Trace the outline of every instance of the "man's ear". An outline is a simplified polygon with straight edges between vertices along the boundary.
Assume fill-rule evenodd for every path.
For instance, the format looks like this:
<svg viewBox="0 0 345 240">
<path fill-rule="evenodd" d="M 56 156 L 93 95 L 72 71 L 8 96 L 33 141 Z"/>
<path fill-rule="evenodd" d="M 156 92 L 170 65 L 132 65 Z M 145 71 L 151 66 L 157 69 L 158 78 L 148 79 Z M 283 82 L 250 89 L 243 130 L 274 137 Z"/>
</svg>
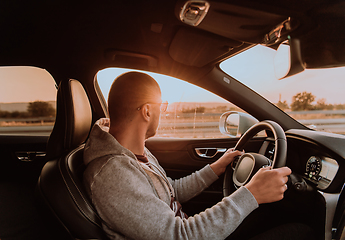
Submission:
<svg viewBox="0 0 345 240">
<path fill-rule="evenodd" d="M 141 114 L 143 118 L 147 121 L 149 121 L 150 120 L 151 112 L 150 113 L 151 109 L 149 104 L 145 104 L 141 109 Z"/>
</svg>

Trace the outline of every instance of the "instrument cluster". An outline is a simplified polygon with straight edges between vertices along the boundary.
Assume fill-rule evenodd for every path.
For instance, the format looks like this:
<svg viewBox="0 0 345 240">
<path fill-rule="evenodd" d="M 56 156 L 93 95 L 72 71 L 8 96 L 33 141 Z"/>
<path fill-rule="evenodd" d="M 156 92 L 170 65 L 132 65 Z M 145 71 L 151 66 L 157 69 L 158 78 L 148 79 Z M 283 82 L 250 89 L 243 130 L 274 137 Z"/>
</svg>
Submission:
<svg viewBox="0 0 345 240">
<path fill-rule="evenodd" d="M 319 189 L 326 189 L 330 184 L 334 178 L 337 172 L 339 167 L 337 161 L 328 157 L 318 156 L 310 156 L 306 164 L 304 176 L 304 178 L 316 184 Z"/>
</svg>

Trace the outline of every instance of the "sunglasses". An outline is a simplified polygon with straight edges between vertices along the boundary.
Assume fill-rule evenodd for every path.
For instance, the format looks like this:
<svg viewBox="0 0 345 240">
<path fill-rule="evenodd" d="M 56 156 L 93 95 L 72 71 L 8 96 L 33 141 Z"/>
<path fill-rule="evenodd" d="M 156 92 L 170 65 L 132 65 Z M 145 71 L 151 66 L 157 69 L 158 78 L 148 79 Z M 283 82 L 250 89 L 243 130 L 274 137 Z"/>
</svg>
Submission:
<svg viewBox="0 0 345 240">
<path fill-rule="evenodd" d="M 138 111 L 141 110 L 142 107 L 147 104 L 159 104 L 160 106 L 160 112 L 164 112 L 166 111 L 168 106 L 168 102 L 166 101 L 159 103 L 148 102 L 143 104 L 139 107 L 137 109 Z"/>
</svg>

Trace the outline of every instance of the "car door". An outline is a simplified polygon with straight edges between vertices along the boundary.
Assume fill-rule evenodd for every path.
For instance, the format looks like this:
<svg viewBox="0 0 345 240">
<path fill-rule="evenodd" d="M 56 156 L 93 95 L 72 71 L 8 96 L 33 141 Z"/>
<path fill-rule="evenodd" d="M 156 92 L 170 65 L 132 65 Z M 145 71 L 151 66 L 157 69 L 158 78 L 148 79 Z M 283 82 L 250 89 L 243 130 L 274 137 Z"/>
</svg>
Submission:
<svg viewBox="0 0 345 240">
<path fill-rule="evenodd" d="M 1 84 L 0 93 L 0 204 L 0 239 L 45 239 L 45 226 L 35 206 L 34 191 L 40 171 L 45 162 L 45 150 L 47 141 L 55 120 L 55 104 L 56 92 L 54 79 L 44 70 L 38 68 L 28 67 L 0 67 L 0 80 Z"/>
<path fill-rule="evenodd" d="M 146 144 L 148 148 L 157 158 L 169 177 L 176 179 L 186 176 L 217 160 L 228 148 L 232 148 L 236 145 L 238 138 L 206 139 L 171 139 L 154 138 L 147 140 Z M 223 175 L 206 190 L 186 203 L 183 204 L 184 211 L 189 215 L 193 215 L 200 212 L 222 200 L 223 196 L 223 179 L 224 175 Z M 245 147 L 245 152 L 259 152 L 263 139 L 261 138 L 257 138 L 249 142 Z"/>
</svg>

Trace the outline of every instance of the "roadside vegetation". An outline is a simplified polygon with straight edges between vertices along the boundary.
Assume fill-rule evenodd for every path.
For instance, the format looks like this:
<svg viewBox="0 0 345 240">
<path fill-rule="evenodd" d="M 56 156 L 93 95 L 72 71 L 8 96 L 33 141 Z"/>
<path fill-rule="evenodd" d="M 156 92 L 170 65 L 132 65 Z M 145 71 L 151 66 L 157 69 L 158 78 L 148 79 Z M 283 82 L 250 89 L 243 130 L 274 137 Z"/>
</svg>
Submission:
<svg viewBox="0 0 345 240">
<path fill-rule="evenodd" d="M 326 102 L 326 99 L 322 98 L 317 100 L 316 96 L 309 92 L 302 92 L 298 93 L 292 97 L 292 102 L 290 105 L 285 101 L 279 101 L 276 105 L 281 109 L 298 121 L 312 129 L 321 131 L 332 132 L 340 134 L 345 134 L 345 104 L 330 104 Z"/>
<path fill-rule="evenodd" d="M 301 111 L 322 110 L 344 110 L 345 108 L 345 104 L 329 104 L 325 101 L 327 100 L 323 98 L 317 100 L 315 95 L 309 92 L 300 92 L 302 93 L 298 93 L 292 97 L 292 102 L 290 105 L 285 101 L 279 101 L 276 105 L 281 109 L 285 111 L 289 110 L 294 111 Z"/>
<path fill-rule="evenodd" d="M 54 124 L 55 120 L 56 112 L 55 108 L 49 102 L 39 101 L 35 101 L 33 102 L 29 102 L 27 106 L 27 111 L 8 111 L 0 110 L 0 134 L 4 131 L 9 127 L 28 127 L 41 126 L 49 127 L 48 131 L 50 132 L 52 130 L 50 129 Z M 22 131 L 21 129 L 17 131 Z"/>
<path fill-rule="evenodd" d="M 55 117 L 55 110 L 51 104 L 47 102 L 41 101 L 36 101 L 28 103 L 27 111 L 15 111 L 9 112 L 11 111 L 1 111 L 0 109 L 0 118 L 10 118 L 14 119 L 25 118 L 46 117 Z"/>
</svg>

